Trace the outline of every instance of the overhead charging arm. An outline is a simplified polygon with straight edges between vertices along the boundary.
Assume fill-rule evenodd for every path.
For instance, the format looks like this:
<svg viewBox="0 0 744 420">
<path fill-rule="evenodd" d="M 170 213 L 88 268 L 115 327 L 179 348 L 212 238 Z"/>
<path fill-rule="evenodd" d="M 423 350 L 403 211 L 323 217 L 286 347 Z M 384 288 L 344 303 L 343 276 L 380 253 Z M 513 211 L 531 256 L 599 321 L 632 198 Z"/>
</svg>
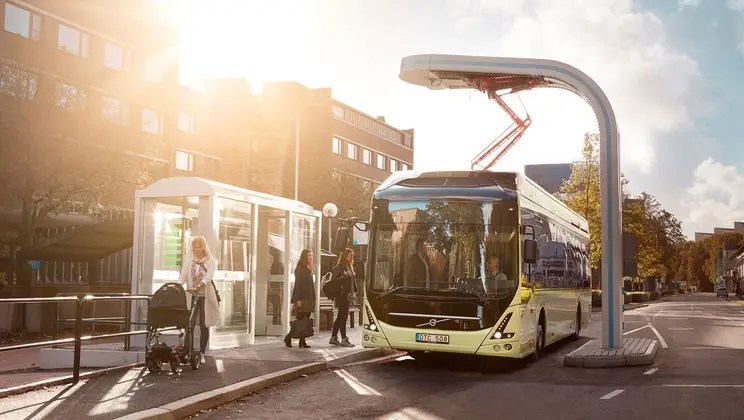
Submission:
<svg viewBox="0 0 744 420">
<path fill-rule="evenodd" d="M 502 98 L 507 95 L 516 93 L 546 84 L 545 80 L 539 77 L 490 76 L 489 77 L 478 77 L 467 80 L 469 85 L 485 93 L 501 107 L 512 120 L 512 124 L 507 128 L 471 161 L 471 169 L 477 169 L 488 170 L 520 139 L 531 124 L 532 119 L 519 99 L 526 116 L 522 119 Z"/>
</svg>

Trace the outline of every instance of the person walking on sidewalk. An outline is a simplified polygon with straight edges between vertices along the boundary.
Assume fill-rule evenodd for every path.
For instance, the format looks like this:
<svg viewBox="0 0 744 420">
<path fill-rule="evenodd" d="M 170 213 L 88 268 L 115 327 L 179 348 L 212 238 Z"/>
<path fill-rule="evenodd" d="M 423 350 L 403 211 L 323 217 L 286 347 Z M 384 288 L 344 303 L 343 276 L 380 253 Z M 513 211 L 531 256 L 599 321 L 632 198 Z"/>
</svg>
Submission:
<svg viewBox="0 0 744 420">
<path fill-rule="evenodd" d="M 314 312 L 316 299 L 315 290 L 312 274 L 313 260 L 313 253 L 308 249 L 304 249 L 301 254 L 294 272 L 295 276 L 295 283 L 291 298 L 291 302 L 294 306 L 296 313 L 296 324 L 304 320 L 309 320 L 311 312 Z M 285 337 L 284 342 L 287 347 L 292 347 L 291 342 L 292 338 L 299 338 L 299 348 L 311 348 L 306 342 L 306 337 L 302 336 L 297 337 L 297 331 L 293 327 Z"/>
<path fill-rule="evenodd" d="M 356 302 L 355 287 L 355 279 L 356 275 L 353 268 L 354 260 L 354 250 L 347 248 L 341 253 L 337 264 L 332 271 L 332 281 L 338 282 L 339 288 L 339 292 L 335 300 L 335 304 L 338 310 L 338 314 L 333 326 L 332 335 L 329 344 L 347 347 L 353 347 L 346 334 L 346 323 L 349 313 L 350 304 Z M 339 341 L 337 335 L 340 330 L 342 340 Z"/>
<path fill-rule="evenodd" d="M 201 363 L 206 363 L 205 354 L 209 338 L 209 327 L 218 325 L 220 320 L 219 304 L 217 297 L 216 287 L 213 278 L 217 265 L 210 251 L 205 238 L 197 235 L 192 241 L 192 258 L 188 263 L 184 264 L 179 278 L 179 283 L 186 284 L 186 288 L 191 294 L 191 306 L 196 305 L 194 316 L 190 321 L 190 328 L 186 338 L 186 345 L 193 349 L 193 335 L 197 317 L 199 318 Z"/>
</svg>

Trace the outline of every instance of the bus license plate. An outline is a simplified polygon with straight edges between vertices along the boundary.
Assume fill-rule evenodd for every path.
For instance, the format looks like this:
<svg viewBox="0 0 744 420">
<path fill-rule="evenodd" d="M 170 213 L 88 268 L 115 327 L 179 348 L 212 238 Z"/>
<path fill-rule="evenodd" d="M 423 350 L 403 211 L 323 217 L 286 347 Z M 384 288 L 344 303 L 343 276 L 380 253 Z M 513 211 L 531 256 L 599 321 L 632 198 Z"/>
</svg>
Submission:
<svg viewBox="0 0 744 420">
<path fill-rule="evenodd" d="M 449 344 L 449 335 L 428 334 L 420 333 L 416 333 L 416 342 L 432 343 L 445 344 Z"/>
</svg>

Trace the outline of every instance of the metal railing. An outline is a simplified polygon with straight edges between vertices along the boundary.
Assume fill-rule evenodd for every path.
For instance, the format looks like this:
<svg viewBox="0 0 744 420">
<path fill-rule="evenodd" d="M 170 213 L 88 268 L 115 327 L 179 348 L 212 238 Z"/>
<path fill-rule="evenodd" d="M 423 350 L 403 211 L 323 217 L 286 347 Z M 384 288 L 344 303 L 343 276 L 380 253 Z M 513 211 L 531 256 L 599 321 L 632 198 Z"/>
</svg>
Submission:
<svg viewBox="0 0 744 420">
<path fill-rule="evenodd" d="M 121 300 L 120 316 L 114 317 L 104 317 L 96 316 L 96 301 L 92 302 L 91 317 L 83 317 L 82 322 L 91 326 L 91 335 L 95 335 L 96 325 L 116 325 L 120 326 L 120 332 L 124 331 L 128 331 L 128 326 L 133 325 L 146 325 L 145 323 L 131 322 L 131 306 L 128 302 Z M 55 339 L 58 339 L 60 334 L 60 325 L 69 324 L 74 324 L 77 318 L 60 318 L 62 312 L 60 307 L 62 303 L 57 303 L 56 319 L 55 324 Z M 130 293 L 60 293 L 55 296 L 73 296 L 79 299 L 88 296 L 130 296 Z M 124 350 L 129 352 L 130 346 L 130 341 L 128 335 L 124 341 Z"/>
<path fill-rule="evenodd" d="M 131 331 L 131 323 L 125 323 L 125 332 L 82 336 L 83 316 L 83 310 L 90 301 L 94 304 L 98 301 L 116 301 L 127 302 L 124 318 L 125 321 L 130 319 L 131 311 L 131 301 L 146 301 L 149 306 L 151 296 L 141 295 L 85 295 L 83 296 L 62 296 L 43 298 L 12 298 L 0 299 L 0 304 L 11 304 L 18 303 L 23 304 L 32 303 L 57 303 L 70 302 L 76 304 L 74 338 L 68 338 L 0 347 L 0 352 L 19 350 L 32 348 L 56 346 L 73 343 L 74 347 L 73 366 L 73 384 L 79 383 L 82 343 L 96 340 L 119 337 L 125 337 L 125 348 L 129 347 L 128 341 L 131 336 L 147 334 L 147 329 Z M 89 322 L 96 318 L 88 318 Z"/>
</svg>

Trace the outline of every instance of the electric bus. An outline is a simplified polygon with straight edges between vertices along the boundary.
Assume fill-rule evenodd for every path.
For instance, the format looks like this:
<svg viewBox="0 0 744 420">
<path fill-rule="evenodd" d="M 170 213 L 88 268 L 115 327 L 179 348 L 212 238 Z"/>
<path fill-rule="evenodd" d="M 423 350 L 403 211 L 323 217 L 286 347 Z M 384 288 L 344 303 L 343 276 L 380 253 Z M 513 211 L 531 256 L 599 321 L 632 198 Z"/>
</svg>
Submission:
<svg viewBox="0 0 744 420">
<path fill-rule="evenodd" d="M 392 175 L 373 193 L 363 305 L 363 347 L 392 348 L 412 352 L 444 352 L 512 358 L 538 357 L 544 347 L 567 337 L 577 338 L 591 318 L 591 290 L 588 222 L 558 199 L 521 173 L 477 171 L 428 172 L 402 171 Z M 567 258 L 573 264 L 567 269 Z"/>
</svg>

